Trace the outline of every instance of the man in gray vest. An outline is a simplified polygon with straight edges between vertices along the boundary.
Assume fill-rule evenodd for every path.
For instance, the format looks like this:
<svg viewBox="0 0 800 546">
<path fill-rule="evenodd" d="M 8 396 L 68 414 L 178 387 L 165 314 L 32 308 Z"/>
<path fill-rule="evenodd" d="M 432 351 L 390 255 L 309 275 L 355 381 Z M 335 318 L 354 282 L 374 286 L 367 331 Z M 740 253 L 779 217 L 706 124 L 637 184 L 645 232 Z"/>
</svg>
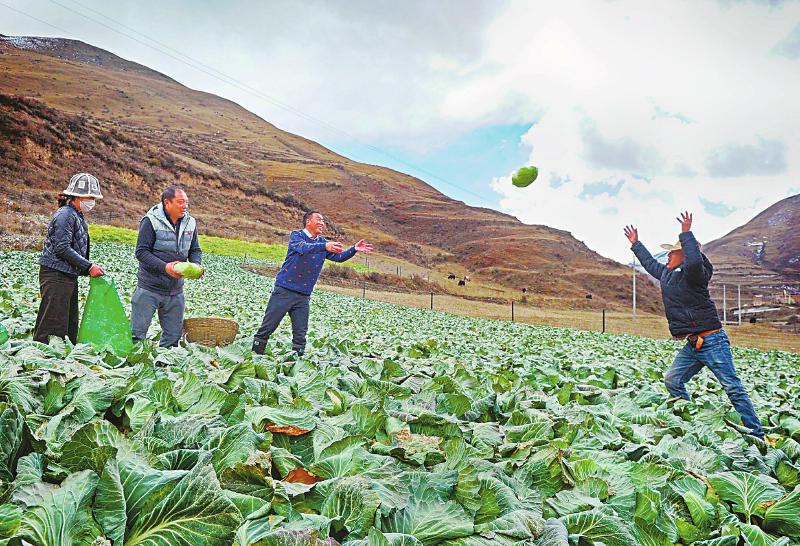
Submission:
<svg viewBox="0 0 800 546">
<path fill-rule="evenodd" d="M 172 185 L 162 192 L 161 203 L 152 207 L 140 222 L 135 254 L 139 262 L 138 283 L 132 298 L 131 325 L 134 342 L 144 340 L 155 312 L 157 311 L 162 331 L 160 346 L 165 347 L 177 346 L 181 336 L 185 304 L 183 289 L 184 279 L 174 268 L 175 263 L 188 261 L 201 265 L 202 253 L 199 245 L 195 219 L 188 214 L 188 198 L 184 190 Z"/>
</svg>

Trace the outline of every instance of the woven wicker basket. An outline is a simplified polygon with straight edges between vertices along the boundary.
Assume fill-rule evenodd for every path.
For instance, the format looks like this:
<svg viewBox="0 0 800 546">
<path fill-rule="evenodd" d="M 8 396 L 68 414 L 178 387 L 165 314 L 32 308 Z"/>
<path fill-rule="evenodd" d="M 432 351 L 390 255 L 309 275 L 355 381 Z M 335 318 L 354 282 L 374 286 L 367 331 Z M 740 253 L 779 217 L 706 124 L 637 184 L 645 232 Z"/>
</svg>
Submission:
<svg viewBox="0 0 800 546">
<path fill-rule="evenodd" d="M 184 319 L 184 327 L 187 341 L 197 343 L 208 346 L 223 346 L 228 345 L 233 342 L 239 330 L 238 322 L 228 319 L 209 317 L 197 317 Z"/>
</svg>

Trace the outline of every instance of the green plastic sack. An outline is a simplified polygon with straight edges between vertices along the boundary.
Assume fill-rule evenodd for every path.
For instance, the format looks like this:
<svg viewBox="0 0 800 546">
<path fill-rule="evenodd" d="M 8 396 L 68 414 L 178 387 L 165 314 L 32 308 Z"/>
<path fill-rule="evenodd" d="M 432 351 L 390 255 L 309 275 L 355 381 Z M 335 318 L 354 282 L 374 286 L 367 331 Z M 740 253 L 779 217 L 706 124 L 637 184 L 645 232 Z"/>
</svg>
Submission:
<svg viewBox="0 0 800 546">
<path fill-rule="evenodd" d="M 125 357 L 132 351 L 133 347 L 130 322 L 126 314 L 113 281 L 105 276 L 90 278 L 90 288 L 84 308 L 83 314 L 78 333 L 78 343 L 90 343 L 98 350 L 108 350 L 120 357 Z"/>
<path fill-rule="evenodd" d="M 4 325 L 0 324 L 0 345 L 4 344 L 9 338 L 9 334 L 7 330 Z"/>
</svg>

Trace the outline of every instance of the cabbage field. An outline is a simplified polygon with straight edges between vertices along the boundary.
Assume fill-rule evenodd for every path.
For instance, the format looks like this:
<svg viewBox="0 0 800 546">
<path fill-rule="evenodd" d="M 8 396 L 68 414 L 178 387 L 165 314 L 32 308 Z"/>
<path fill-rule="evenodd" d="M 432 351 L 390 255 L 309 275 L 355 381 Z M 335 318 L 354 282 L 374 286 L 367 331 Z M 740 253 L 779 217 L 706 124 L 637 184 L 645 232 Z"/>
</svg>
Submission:
<svg viewBox="0 0 800 546">
<path fill-rule="evenodd" d="M 126 360 L 82 346 L 30 342 L 37 302 L 37 257 L 34 253 L 0 252 L 0 316 L 12 339 L 0 346 L 0 545 L 319 545 L 548 545 L 662 546 L 673 545 L 800 545 L 800 355 L 733 348 L 737 366 L 774 445 L 740 434 L 738 416 L 707 370 L 693 381 L 694 402 L 670 400 L 660 378 L 680 345 L 672 342 L 474 319 L 319 292 L 313 296 L 309 348 L 302 360 L 291 355 L 288 324 L 281 326 L 264 357 L 250 354 L 250 338 L 262 316 L 273 280 L 240 270 L 236 259 L 207 255 L 205 278 L 187 282 L 187 316 L 215 315 L 235 318 L 242 326 L 241 339 L 227 348 L 210 349 L 194 345 L 162 351 L 142 344 Z M 94 256 L 116 282 L 128 306 L 135 281 L 136 263 L 130 246 L 103 244 L 92 246 Z"/>
</svg>

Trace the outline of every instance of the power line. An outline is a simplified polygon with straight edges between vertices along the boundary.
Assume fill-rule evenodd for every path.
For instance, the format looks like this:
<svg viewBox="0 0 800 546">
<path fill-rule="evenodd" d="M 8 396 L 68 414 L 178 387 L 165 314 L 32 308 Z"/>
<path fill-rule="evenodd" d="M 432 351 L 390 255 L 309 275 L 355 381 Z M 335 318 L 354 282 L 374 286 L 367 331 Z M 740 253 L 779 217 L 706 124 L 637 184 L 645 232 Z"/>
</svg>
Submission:
<svg viewBox="0 0 800 546">
<path fill-rule="evenodd" d="M 61 32 L 73 37 L 78 38 L 78 37 L 69 31 L 52 24 L 28 13 L 22 11 L 0 1 L 0 5 L 10 10 L 34 20 Z"/>
<path fill-rule="evenodd" d="M 80 37 L 69 31 L 39 18 L 8 5 L 3 2 L 0 2 L 0 6 L 6 7 L 6 8 L 36 21 L 52 28 L 65 35 L 70 36 L 80 41 Z M 223 131 L 226 129 L 219 125 L 217 125 L 209 121 L 200 119 L 185 112 L 181 112 L 181 115 L 197 122 L 202 125 L 202 124 L 209 125 Z"/>
<path fill-rule="evenodd" d="M 379 147 L 364 142 L 349 132 L 283 102 L 229 75 L 143 33 L 75 0 L 71 0 L 72 3 L 109 21 L 161 47 L 155 46 L 68 6 L 56 0 L 48 0 L 65 10 L 84 18 L 113 32 L 121 35 L 170 58 L 255 97 L 305 120 L 362 145 L 367 149 L 389 158 L 398 163 L 456 189 L 485 201 L 492 202 L 492 199 L 450 181 L 434 173 L 407 161 Z M 0 4 L 16 12 L 29 17 L 62 32 L 75 36 L 69 32 L 29 14 L 0 2 Z M 166 49 L 176 54 L 169 53 Z"/>
<path fill-rule="evenodd" d="M 269 95 L 260 90 L 240 81 L 233 77 L 166 44 L 76 0 L 68 0 L 72 3 L 146 39 L 224 78 L 229 84 L 263 99 L 280 108 L 356 142 L 375 152 L 380 153 L 413 169 L 428 175 L 444 183 L 483 199 L 487 198 L 451 182 L 423 168 L 408 162 L 376 146 L 363 142 L 354 135 L 312 115 L 308 114 Z M 72 10 L 56 0 L 50 0 L 51 2 L 80 15 L 89 17 Z M 104 25 L 114 31 L 120 32 L 116 30 Z M 202 71 L 207 74 L 206 70 Z"/>
<path fill-rule="evenodd" d="M 157 48 L 141 41 L 111 27 L 110 27 L 104 23 L 100 22 L 69 8 L 53 0 L 49 0 L 52 2 L 59 5 L 70 11 L 99 24 L 108 29 L 123 35 L 154 50 L 169 56 L 178 61 L 190 66 L 190 64 L 172 55 L 163 52 Z M 67 35 L 80 40 L 80 37 L 70 31 L 54 25 L 35 16 L 10 6 L 4 2 L 0 1 L 0 5 L 5 7 L 24 16 L 39 22 Z M 469 190 L 464 189 L 459 186 L 441 178 L 435 175 L 430 175 L 446 184 L 450 185 L 463 191 L 484 200 L 488 200 L 487 198 L 480 195 Z M 520 263 L 509 256 L 505 258 L 516 265 L 522 270 L 528 269 Z M 209 123 L 185 113 L 183 115 L 195 120 L 199 123 Z M 385 152 L 374 146 L 369 146 L 372 148 L 393 158 L 393 156 L 387 152 Z M 211 74 L 208 74 L 222 81 L 225 81 Z M 204 70 L 198 68 L 198 70 L 208 73 Z M 110 20 L 114 20 L 105 16 L 103 16 Z M 228 82 L 224 82 L 231 85 L 235 85 Z M 245 87 L 249 87 L 244 84 L 241 84 Z M 257 90 L 253 90 L 257 93 L 260 94 Z M 424 169 L 419 169 L 424 173 Z M 413 168 L 419 168 L 412 165 Z M 81 5 L 77 1 L 76 4 Z M 192 57 L 185 56 L 190 59 Z M 302 113 L 297 115 L 303 115 Z M 404 163 L 402 160 L 398 160 Z M 218 125 L 217 127 L 221 129 Z M 183 55 L 185 54 L 179 53 Z M 200 61 L 193 61 L 196 62 Z"/>
</svg>

